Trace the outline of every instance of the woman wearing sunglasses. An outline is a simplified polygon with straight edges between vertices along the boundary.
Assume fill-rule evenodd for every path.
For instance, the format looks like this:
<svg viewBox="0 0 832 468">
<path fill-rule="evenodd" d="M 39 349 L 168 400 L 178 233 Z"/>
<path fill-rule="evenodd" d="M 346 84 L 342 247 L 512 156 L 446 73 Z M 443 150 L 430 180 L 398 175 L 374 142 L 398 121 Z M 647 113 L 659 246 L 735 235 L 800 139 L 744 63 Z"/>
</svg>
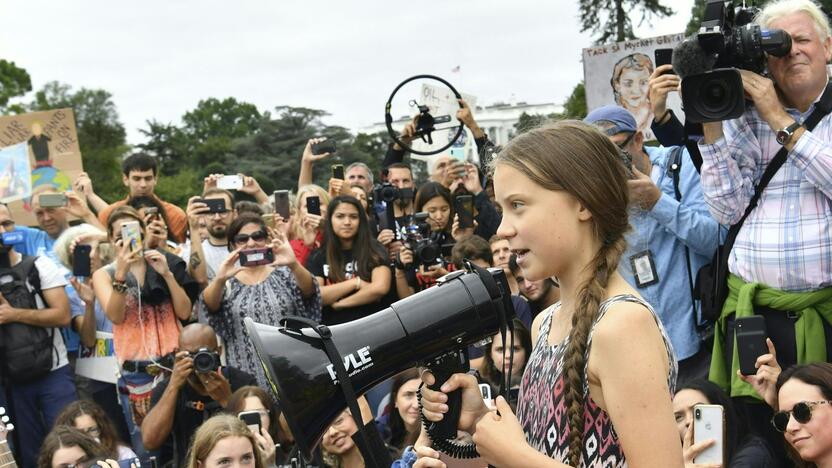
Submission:
<svg viewBox="0 0 832 468">
<path fill-rule="evenodd" d="M 228 364 L 256 376 L 261 387 L 269 388 L 262 366 L 256 356 L 244 324 L 244 317 L 250 317 L 256 322 L 277 326 L 283 316 L 293 315 L 306 317 L 318 321 L 321 317 L 321 297 L 317 283 L 310 273 L 299 263 L 286 237 L 280 230 L 268 228 L 260 216 L 247 213 L 237 217 L 228 227 L 229 249 L 231 253 L 219 267 L 215 277 L 205 290 L 202 299 L 210 324 L 225 341 Z M 260 260 L 251 262 L 239 262 L 242 258 Z"/>
<path fill-rule="evenodd" d="M 802 462 L 798 462 L 796 466 L 824 468 L 832 468 L 832 363 L 813 363 L 788 368 L 779 375 L 776 384 L 779 411 L 774 414 L 771 422 L 777 430 L 783 433 L 785 439 Z"/>
</svg>

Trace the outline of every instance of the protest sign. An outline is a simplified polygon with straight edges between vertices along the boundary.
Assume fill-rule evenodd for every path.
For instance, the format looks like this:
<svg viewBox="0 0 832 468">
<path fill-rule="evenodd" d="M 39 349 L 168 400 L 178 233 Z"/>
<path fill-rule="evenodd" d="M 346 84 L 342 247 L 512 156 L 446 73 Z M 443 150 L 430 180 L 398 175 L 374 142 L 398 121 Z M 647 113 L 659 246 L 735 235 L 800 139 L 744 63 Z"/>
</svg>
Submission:
<svg viewBox="0 0 832 468">
<path fill-rule="evenodd" d="M 28 189 L 24 194 L 15 191 L 9 199 L 15 201 L 10 205 L 15 221 L 22 225 L 36 225 L 36 221 L 31 209 L 28 198 L 32 189 L 42 185 L 51 185 L 62 191 L 69 190 L 73 179 L 83 170 L 74 116 L 72 109 L 67 108 L 47 111 L 0 117 L 0 148 L 8 149 L 23 144 L 26 151 L 30 170 L 26 169 L 26 174 L 29 178 Z M 0 194 L 2 194 L 2 178 L 9 173 L 6 160 L 0 159 Z M 28 178 L 17 171 L 21 164 L 16 164 L 14 176 L 24 179 Z M 20 148 L 12 151 L 19 162 L 20 156 Z"/>
<path fill-rule="evenodd" d="M 98 381 L 111 383 L 115 384 L 117 380 L 118 362 L 115 356 L 113 341 L 113 335 L 110 333 L 96 331 L 96 344 L 91 349 L 82 345 L 80 347 L 75 370 L 76 374 Z"/>
<path fill-rule="evenodd" d="M 648 98 L 648 84 L 649 78 L 655 68 L 654 55 L 656 49 L 673 48 L 685 39 L 682 33 L 627 41 L 587 48 L 583 49 L 584 78 L 588 111 L 608 104 L 617 104 L 629 110 L 636 119 L 639 129 L 643 131 L 647 140 L 654 139 L 650 126 L 653 117 Z M 673 111 L 682 120 L 681 100 L 677 92 L 670 92 L 667 107 Z"/>
<path fill-rule="evenodd" d="M 417 139 L 412 142 L 412 148 L 421 151 L 433 151 L 446 145 L 455 136 L 460 123 L 455 114 L 460 109 L 457 98 L 451 90 L 445 86 L 422 83 L 418 103 L 427 107 L 434 118 L 450 118 L 446 123 L 436 123 L 436 129 L 432 134 L 433 143 L 429 144 L 421 139 Z M 460 137 L 447 151 L 454 157 L 461 160 L 475 160 L 476 148 L 468 130 L 464 129 Z M 475 109 L 477 97 L 460 92 L 470 109 Z M 428 159 L 437 156 L 428 156 L 423 159 Z"/>
</svg>

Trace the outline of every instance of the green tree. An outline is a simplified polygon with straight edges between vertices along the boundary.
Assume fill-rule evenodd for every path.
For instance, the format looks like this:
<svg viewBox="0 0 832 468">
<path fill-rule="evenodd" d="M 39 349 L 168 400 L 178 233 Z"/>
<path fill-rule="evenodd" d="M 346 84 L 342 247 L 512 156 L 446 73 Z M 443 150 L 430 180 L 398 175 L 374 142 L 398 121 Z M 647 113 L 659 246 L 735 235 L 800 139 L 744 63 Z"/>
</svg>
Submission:
<svg viewBox="0 0 832 468">
<path fill-rule="evenodd" d="M 74 92 L 69 85 L 52 80 L 35 93 L 34 100 L 28 106 L 28 111 L 39 111 L 63 108 L 72 108 L 75 117 L 80 149 L 84 168 L 89 174 L 94 184 L 96 192 L 103 198 L 110 201 L 124 197 L 124 188 L 121 182 L 120 160 L 130 150 L 126 142 L 126 133 L 123 125 L 119 119 L 117 109 L 110 93 L 105 90 L 81 88 Z"/>
<path fill-rule="evenodd" d="M 9 113 L 20 113 L 25 112 L 24 107 L 19 104 L 8 104 L 12 98 L 22 96 L 32 90 L 31 78 L 26 70 L 16 66 L 16 63 L 5 60 L 0 60 L 0 109 L 4 114 Z"/>
<path fill-rule="evenodd" d="M 514 134 L 517 135 L 540 126 L 548 120 L 548 116 L 541 114 L 530 114 L 523 112 L 519 117 L 517 122 L 514 125 Z"/>
<path fill-rule="evenodd" d="M 563 118 L 574 119 L 582 119 L 586 116 L 588 112 L 586 100 L 586 96 L 584 82 L 582 81 L 575 86 L 575 87 L 567 100 L 564 104 L 564 109 Z"/>
<path fill-rule="evenodd" d="M 596 43 L 601 44 L 609 42 L 619 42 L 635 38 L 632 21 L 629 17 L 637 11 L 641 11 L 640 25 L 646 21 L 649 26 L 652 15 L 658 18 L 670 16 L 674 12 L 670 8 L 662 5 L 659 0 L 580 0 L 579 7 L 582 32 L 590 31 L 597 36 Z"/>
</svg>

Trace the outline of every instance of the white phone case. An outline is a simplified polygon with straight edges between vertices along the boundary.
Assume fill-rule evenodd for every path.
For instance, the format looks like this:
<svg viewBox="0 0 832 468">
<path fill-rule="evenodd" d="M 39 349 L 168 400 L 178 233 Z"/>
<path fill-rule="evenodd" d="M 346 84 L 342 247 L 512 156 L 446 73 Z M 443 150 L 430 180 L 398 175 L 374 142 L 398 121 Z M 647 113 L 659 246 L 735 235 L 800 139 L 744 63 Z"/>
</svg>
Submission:
<svg viewBox="0 0 832 468">
<path fill-rule="evenodd" d="M 241 176 L 237 175 L 225 175 L 217 180 L 217 186 L 219 189 L 232 190 L 237 190 L 241 189 L 243 185 L 243 181 Z"/>
<path fill-rule="evenodd" d="M 699 454 L 694 460 L 695 463 L 716 463 L 723 464 L 724 428 L 724 408 L 720 405 L 709 405 L 701 404 L 694 406 L 693 430 L 694 440 L 694 445 L 712 438 L 716 442 Z"/>
</svg>

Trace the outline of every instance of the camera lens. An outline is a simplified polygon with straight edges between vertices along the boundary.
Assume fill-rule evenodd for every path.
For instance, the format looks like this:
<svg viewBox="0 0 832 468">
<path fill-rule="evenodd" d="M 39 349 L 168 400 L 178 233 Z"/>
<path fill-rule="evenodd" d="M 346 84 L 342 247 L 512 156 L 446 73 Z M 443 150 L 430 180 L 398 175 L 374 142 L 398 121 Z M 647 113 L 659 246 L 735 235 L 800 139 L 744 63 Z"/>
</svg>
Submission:
<svg viewBox="0 0 832 468">
<path fill-rule="evenodd" d="M 208 373 L 217 370 L 218 366 L 217 360 L 214 354 L 209 351 L 201 350 L 195 354 L 193 361 L 194 369 L 200 373 Z"/>
<path fill-rule="evenodd" d="M 695 417 L 698 421 L 701 417 L 701 411 L 698 409 L 696 409 L 695 412 Z"/>
</svg>

